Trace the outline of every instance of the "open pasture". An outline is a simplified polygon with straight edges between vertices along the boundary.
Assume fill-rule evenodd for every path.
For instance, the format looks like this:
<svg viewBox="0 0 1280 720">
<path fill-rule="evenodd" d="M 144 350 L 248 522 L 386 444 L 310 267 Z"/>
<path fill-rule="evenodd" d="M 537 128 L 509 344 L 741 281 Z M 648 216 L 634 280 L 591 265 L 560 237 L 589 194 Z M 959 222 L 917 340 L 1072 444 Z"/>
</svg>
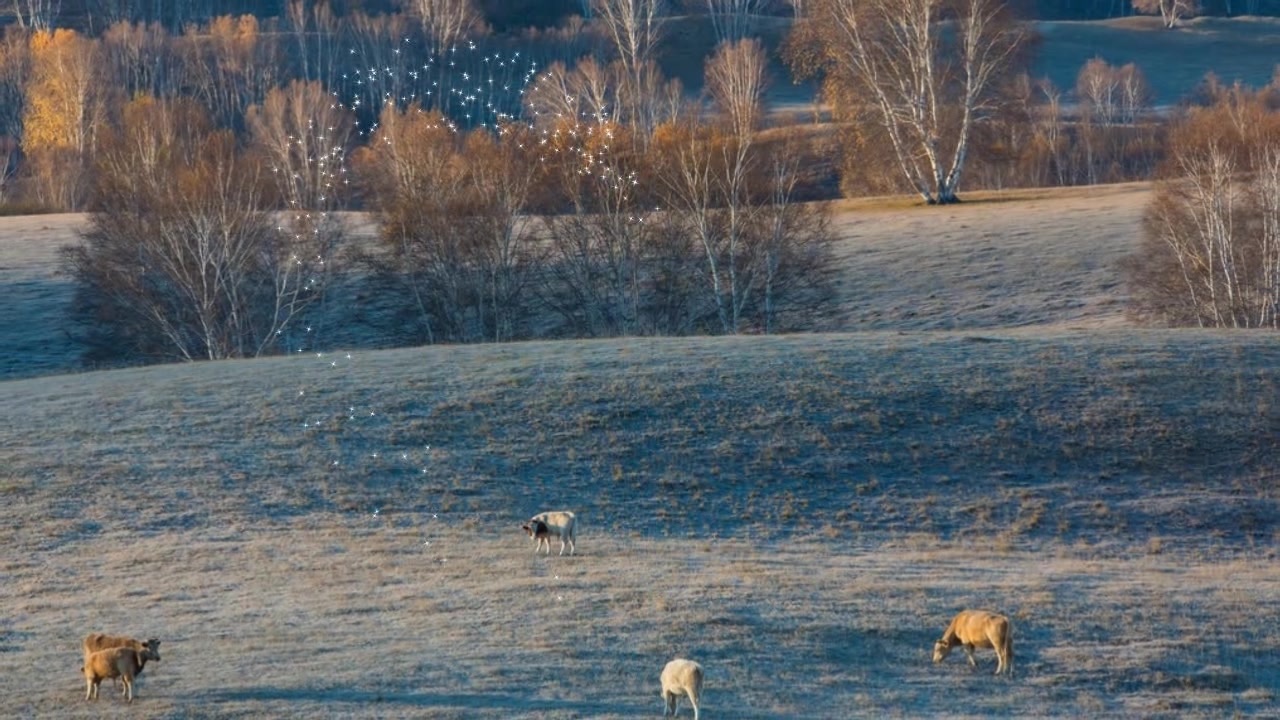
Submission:
<svg viewBox="0 0 1280 720">
<path fill-rule="evenodd" d="M 671 656 L 693 657 L 707 667 L 704 718 L 989 717 L 1266 717 L 1280 711 L 1280 567 L 1275 560 L 1278 343 L 1268 334 L 1097 330 L 1086 331 L 880 332 L 760 338 L 645 339 L 412 349 L 135 369 L 6 381 L 6 424 L 0 430 L 0 542 L 4 544 L 0 711 L 4 716 L 574 718 L 661 717 L 657 674 Z M 79 637 L 92 629 L 162 638 L 164 662 L 147 666 L 132 707 L 110 696 L 89 706 L 77 673 Z M 973 673 L 960 654 L 932 666 L 931 645 L 958 608 L 996 608 L 1014 620 L 1015 676 L 995 679 L 989 650 Z M 535 512 L 555 507 L 578 511 L 578 557 L 536 557 L 519 524 Z"/>
</svg>

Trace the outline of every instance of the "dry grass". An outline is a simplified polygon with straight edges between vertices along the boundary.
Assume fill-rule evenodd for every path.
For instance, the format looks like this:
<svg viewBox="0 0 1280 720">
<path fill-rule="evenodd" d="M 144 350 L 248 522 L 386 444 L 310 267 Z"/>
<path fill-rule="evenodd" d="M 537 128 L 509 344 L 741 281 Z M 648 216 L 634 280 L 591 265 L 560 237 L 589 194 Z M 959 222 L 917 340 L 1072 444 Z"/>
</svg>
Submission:
<svg viewBox="0 0 1280 720">
<path fill-rule="evenodd" d="M 67 279 L 58 275 L 58 247 L 76 241 L 76 231 L 84 224 L 83 216 L 75 214 L 0 217 L 0 312 L 0 379 L 66 372 L 76 367 L 78 349 L 67 335 L 68 327 L 63 315 L 71 297 Z"/>
<path fill-rule="evenodd" d="M 5 382 L 7 423 L 0 431 L 0 541 L 8 550 L 0 601 L 9 610 L 0 645 L 14 671 L 0 678 L 0 713 L 11 716 L 123 713 L 114 698 L 88 708 L 77 676 L 78 637 L 90 629 L 162 637 L 164 662 L 148 668 L 130 713 L 153 717 L 631 717 L 657 713 L 657 672 L 676 653 L 705 663 L 709 717 L 1077 716 L 1210 717 L 1275 714 L 1280 634 L 1270 619 L 1277 593 L 1274 405 L 1280 348 L 1268 334 L 1098 331 L 1086 332 L 864 333 L 766 338 L 675 339 L 430 348 L 123 370 Z M 931 667 L 929 645 L 955 610 L 989 606 L 1015 618 L 1017 677 L 1011 682 L 968 671 L 962 660 Z M 583 520 L 578 558 L 537 558 L 517 524 L 534 510 L 572 506 Z"/>
<path fill-rule="evenodd" d="M 71 550 L 42 559 L 40 574 L 6 602 L 17 619 L 4 638 L 16 666 L 40 668 L 41 682 L 24 673 L 6 673 L 4 710 L 11 716 L 123 714 L 123 703 L 109 697 L 92 706 L 82 700 L 74 671 L 79 630 L 104 625 L 135 627 L 167 639 L 163 663 L 149 665 L 130 717 L 313 717 L 624 718 L 657 715 L 657 671 L 675 654 L 698 658 L 708 669 L 706 711 L 710 717 L 763 718 L 1077 716 L 1214 717 L 1273 713 L 1279 638 L 1273 628 L 1248 621 L 1255 605 L 1280 592 L 1280 572 L 1270 560 L 1242 559 L 1215 574 L 1177 559 L 1048 557 L 1034 553 L 999 554 L 975 548 L 886 549 L 803 541 L 781 547 L 754 547 L 740 540 L 693 541 L 595 535 L 590 551 L 577 559 L 534 558 L 515 534 L 469 533 L 449 521 L 382 523 L 369 517 L 317 515 L 231 534 L 208 528 L 155 537 L 119 531 L 99 538 L 131 546 L 89 562 Z M 972 605 L 1001 607 L 1015 618 L 1016 676 L 993 679 L 990 652 L 972 672 L 960 657 L 937 667 L 928 662 L 932 642 L 956 609 Z M 75 587 L 92 585 L 95 603 Z"/>
</svg>

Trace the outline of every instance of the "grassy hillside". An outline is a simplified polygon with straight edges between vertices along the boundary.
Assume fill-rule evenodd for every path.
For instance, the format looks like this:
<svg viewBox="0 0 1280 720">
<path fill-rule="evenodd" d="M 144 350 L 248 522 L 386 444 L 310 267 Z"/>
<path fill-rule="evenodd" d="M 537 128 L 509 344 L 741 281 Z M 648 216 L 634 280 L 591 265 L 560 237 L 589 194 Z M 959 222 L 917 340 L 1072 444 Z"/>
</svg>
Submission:
<svg viewBox="0 0 1280 720">
<path fill-rule="evenodd" d="M 1037 22 L 1042 41 L 1033 72 L 1035 77 L 1048 77 L 1062 90 L 1074 89 L 1077 72 L 1092 58 L 1099 57 L 1118 67 L 1133 62 L 1141 69 L 1152 89 L 1156 106 L 1174 105 L 1189 94 L 1210 70 L 1227 86 L 1238 81 L 1255 88 L 1270 84 L 1280 58 L 1275 50 L 1280 38 L 1280 19 L 1257 17 L 1221 18 L 1195 18 L 1184 22 L 1175 30 L 1164 29 L 1158 16 L 1139 16 L 1100 22 Z"/>
<path fill-rule="evenodd" d="M 1280 343 L 1266 333 L 1024 331 L 970 333 L 876 332 L 766 338 L 674 339 L 432 348 L 160 367 L 5 382 L 7 422 L 0 431 L 0 543 L 7 547 L 0 648 L 8 666 L 42 669 L 0 678 L 0 712 L 12 716 L 88 714 L 75 671 L 77 636 L 93 628 L 165 638 L 163 663 L 149 667 L 131 717 L 359 717 L 614 718 L 658 715 L 656 673 L 677 652 L 699 658 L 709 669 L 706 717 L 1062 716 L 1207 717 L 1275 714 L 1280 634 L 1272 621 L 1280 591 L 1275 498 Z M 1017 628 L 1017 679 L 993 681 L 991 656 L 975 674 L 959 658 L 931 667 L 928 648 L 951 614 L 969 604 L 1010 612 Z M 532 511 L 567 506 L 581 513 L 580 557 L 535 559 L 517 524 Z M 113 698 L 91 710 L 124 713 Z"/>
<path fill-rule="evenodd" d="M 966 194 L 967 204 L 942 208 L 914 207 L 912 199 L 873 199 L 844 202 L 838 209 L 836 250 L 841 268 L 836 306 L 828 316 L 814 319 L 817 328 L 830 331 L 897 329 L 967 329 L 1005 327 L 1096 327 L 1123 324 L 1123 290 L 1115 262 L 1134 248 L 1149 191 L 1145 183 L 1099 187 Z M 82 215 L 67 214 L 0 218 L 0 380 L 79 370 L 78 351 L 65 315 L 72 292 L 68 277 L 58 274 L 58 247 L 77 241 L 76 232 L 85 223 Z M 331 347 L 377 347 L 383 344 L 372 328 L 343 316 L 332 321 Z M 373 232 L 361 217 L 352 218 L 359 238 Z M 334 305 L 345 313 L 351 304 L 340 302 Z"/>
</svg>

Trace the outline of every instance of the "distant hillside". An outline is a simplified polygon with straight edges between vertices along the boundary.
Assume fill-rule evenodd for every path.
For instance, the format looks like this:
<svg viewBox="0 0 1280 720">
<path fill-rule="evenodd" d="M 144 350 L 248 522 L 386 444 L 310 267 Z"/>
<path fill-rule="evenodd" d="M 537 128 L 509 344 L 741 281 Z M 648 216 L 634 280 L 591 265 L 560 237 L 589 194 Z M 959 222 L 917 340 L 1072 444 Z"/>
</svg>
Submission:
<svg viewBox="0 0 1280 720">
<path fill-rule="evenodd" d="M 838 298 L 829 316 L 815 319 L 816 328 L 833 331 L 871 330 L 974 329 L 1050 326 L 1093 327 L 1123 324 L 1124 289 L 1115 263 L 1135 246 L 1148 190 L 1144 184 L 973 194 L 965 204 L 940 208 L 916 207 L 910 198 L 846 201 L 837 207 Z M 66 214 L 0 218 L 0 363 L 0 379 L 79 370 L 78 352 L 64 313 L 72 291 L 66 277 L 58 274 L 58 247 L 75 241 L 83 216 Z M 373 329 L 353 318 L 354 302 L 337 302 L 326 349 L 379 347 L 386 345 Z M 371 232 L 359 216 L 352 220 L 360 233 Z"/>
<path fill-rule="evenodd" d="M 1098 56 L 1115 67 L 1133 62 L 1142 71 L 1152 89 L 1156 106 L 1174 105 L 1190 94 L 1209 72 L 1213 72 L 1227 86 L 1237 81 L 1258 89 L 1270 83 L 1280 62 L 1280 18 L 1193 18 L 1172 31 L 1163 28 L 1157 16 L 1140 16 L 1106 21 L 1076 22 L 1067 21 L 1040 22 L 1035 25 L 1042 38 L 1032 77 L 1048 77 L 1059 89 L 1069 91 L 1074 88 L 1077 74 L 1086 62 Z"/>
</svg>

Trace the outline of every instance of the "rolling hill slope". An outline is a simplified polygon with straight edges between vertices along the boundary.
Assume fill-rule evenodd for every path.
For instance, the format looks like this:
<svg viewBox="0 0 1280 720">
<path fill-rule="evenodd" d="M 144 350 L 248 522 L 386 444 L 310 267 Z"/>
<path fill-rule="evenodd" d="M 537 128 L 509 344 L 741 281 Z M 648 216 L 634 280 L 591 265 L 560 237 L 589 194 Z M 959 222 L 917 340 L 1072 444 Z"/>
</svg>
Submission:
<svg viewBox="0 0 1280 720">
<path fill-rule="evenodd" d="M 10 613 L 0 629 L 0 651 L 12 667 L 49 668 L 40 679 L 13 671 L 0 678 L 0 710 L 11 716 L 124 712 L 118 700 L 83 703 L 74 670 L 78 635 L 97 628 L 165 638 L 164 662 L 148 667 L 131 717 L 631 717 L 656 713 L 656 673 L 673 654 L 693 655 L 708 667 L 707 715 L 750 718 L 931 716 L 1204 717 L 1275 714 L 1280 634 L 1270 621 L 1280 589 L 1275 557 L 1279 342 L 1265 333 L 1025 330 L 973 332 L 875 332 L 758 338 L 647 339 L 408 349 L 123 370 L 6 381 L 6 423 L 0 431 L 0 540 L 8 549 L 0 598 Z M 965 605 L 994 606 L 1015 618 L 1018 679 L 996 682 L 957 663 L 931 668 L 927 650 L 951 612 Z M 535 558 L 517 525 L 528 514 L 558 505 L 581 513 L 578 557 Z"/>
</svg>

